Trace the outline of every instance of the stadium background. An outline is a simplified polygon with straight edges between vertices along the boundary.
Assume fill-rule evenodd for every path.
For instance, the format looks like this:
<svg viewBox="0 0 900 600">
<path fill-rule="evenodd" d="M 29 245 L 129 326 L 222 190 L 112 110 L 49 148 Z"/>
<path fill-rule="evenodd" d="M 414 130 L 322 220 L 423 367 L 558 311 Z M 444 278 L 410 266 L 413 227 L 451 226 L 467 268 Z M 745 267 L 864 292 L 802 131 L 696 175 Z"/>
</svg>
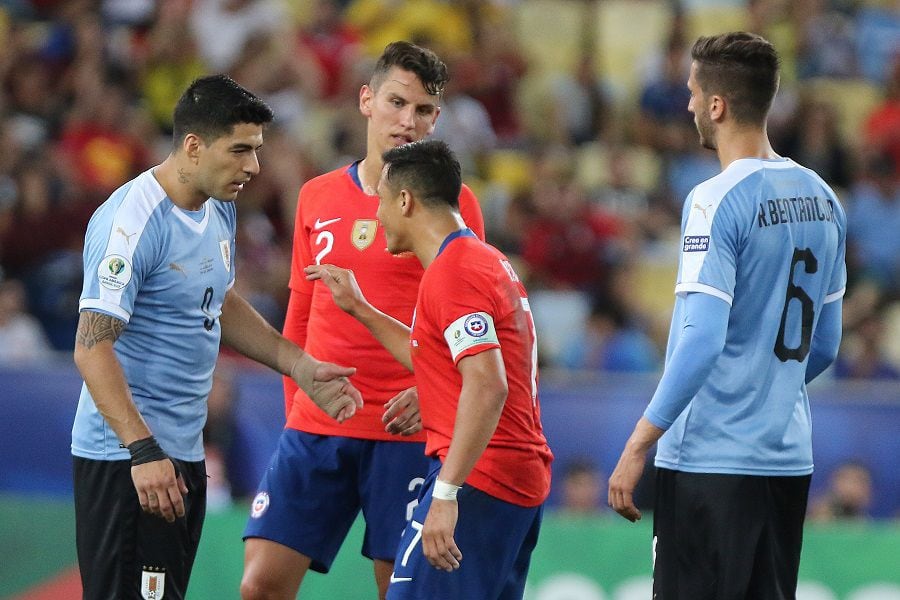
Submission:
<svg viewBox="0 0 900 600">
<path fill-rule="evenodd" d="M 261 174 L 239 197 L 238 281 L 241 291 L 277 326 L 283 317 L 294 205 L 302 181 L 363 155 L 364 123 L 355 108 L 360 79 L 387 41 L 408 38 L 433 48 L 449 63 L 452 78 L 436 133 L 455 148 L 484 210 L 489 239 L 513 257 L 528 280 L 542 345 L 542 400 L 548 437 L 557 455 L 556 482 L 568 463 L 587 457 L 607 474 L 658 378 L 672 298 L 680 203 L 691 186 L 718 171 L 714 156 L 699 149 L 684 94 L 690 42 L 698 35 L 745 27 L 770 37 L 784 56 L 784 76 L 769 128 L 776 150 L 814 168 L 834 186 L 848 210 L 851 229 L 844 340 L 839 363 L 811 391 L 817 468 L 813 495 L 824 494 L 831 472 L 846 460 L 860 461 L 871 470 L 874 496 L 865 519 L 809 524 L 801 569 L 801 597 L 810 600 L 891 600 L 900 598 L 900 233 L 900 7 L 894 0 L 596 0 L 284 0 L 0 0 L 0 465 L 0 599 L 77 598 L 68 439 L 80 381 L 70 358 L 81 277 L 80 251 L 86 219 L 111 190 L 166 156 L 171 108 L 186 83 L 205 72 L 227 72 L 271 102 L 279 118 L 266 135 Z M 209 433 L 211 451 L 231 489 L 217 496 L 206 527 L 190 597 L 235 598 L 241 567 L 240 533 L 250 495 L 282 424 L 279 378 L 225 354 L 217 377 Z M 557 487 L 529 582 L 529 600 L 646 599 L 650 562 L 648 522 L 633 526 L 607 514 L 575 518 L 562 511 Z M 303 589 L 308 598 L 372 598 L 370 567 L 358 556 L 360 532 L 356 527 L 330 577 L 311 576 Z"/>
</svg>

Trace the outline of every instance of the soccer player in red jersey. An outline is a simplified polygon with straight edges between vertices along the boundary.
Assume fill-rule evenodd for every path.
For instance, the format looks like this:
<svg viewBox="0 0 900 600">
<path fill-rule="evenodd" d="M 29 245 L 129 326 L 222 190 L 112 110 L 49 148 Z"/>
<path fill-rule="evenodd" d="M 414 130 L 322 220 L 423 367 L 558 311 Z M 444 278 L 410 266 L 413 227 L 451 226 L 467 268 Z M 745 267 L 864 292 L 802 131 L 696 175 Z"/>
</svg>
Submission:
<svg viewBox="0 0 900 600">
<path fill-rule="evenodd" d="M 367 302 L 351 270 L 323 264 L 306 267 L 307 277 L 324 282 L 332 292 L 336 304 L 360 321 L 407 369 L 414 369 L 428 454 L 433 464 L 398 548 L 387 596 L 388 600 L 474 598 L 492 600 L 522 598 L 530 559 L 540 528 L 543 503 L 549 491 L 552 454 L 543 435 L 537 393 L 536 340 L 525 289 L 504 254 L 478 239 L 461 219 L 457 200 L 461 182 L 459 164 L 444 142 L 430 141 L 401 146 L 384 153 L 385 164 L 377 189 L 380 198 L 377 216 L 384 228 L 390 253 L 412 251 L 425 268 L 411 329 Z"/>
<path fill-rule="evenodd" d="M 446 67 L 433 52 L 405 42 L 391 43 L 377 62 L 371 81 L 360 89 L 359 108 L 367 120 L 367 153 L 364 159 L 308 181 L 300 191 L 296 218 L 290 300 L 283 334 L 324 361 L 334 356 L 359 366 L 353 380 L 367 404 L 342 425 L 324 415 L 293 382 L 285 381 L 287 425 L 257 493 L 245 533 L 245 565 L 241 591 L 243 598 L 294 598 L 308 568 L 326 573 L 361 508 L 367 524 L 362 553 L 373 560 L 380 599 L 387 589 L 400 533 L 410 516 L 428 467 L 413 375 L 395 360 L 362 325 L 336 307 L 326 286 L 306 280 L 302 269 L 310 264 L 331 263 L 354 271 L 365 294 L 393 317 L 410 324 L 423 268 L 413 255 L 392 255 L 386 248 L 385 232 L 375 213 L 379 202 L 374 190 L 382 170 L 382 152 L 424 138 L 432 132 L 439 113 L 441 93 L 448 78 Z M 463 220 L 483 239 L 483 219 L 475 195 L 463 185 L 458 196 Z"/>
</svg>

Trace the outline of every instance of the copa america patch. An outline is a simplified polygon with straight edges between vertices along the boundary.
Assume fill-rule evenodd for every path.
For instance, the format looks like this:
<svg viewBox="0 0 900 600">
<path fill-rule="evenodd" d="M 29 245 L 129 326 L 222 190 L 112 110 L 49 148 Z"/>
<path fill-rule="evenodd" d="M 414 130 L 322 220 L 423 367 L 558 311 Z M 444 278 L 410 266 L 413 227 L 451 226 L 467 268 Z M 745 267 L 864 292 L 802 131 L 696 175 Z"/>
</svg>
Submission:
<svg viewBox="0 0 900 600">
<path fill-rule="evenodd" d="M 105 288 L 116 291 L 125 287 L 130 281 L 132 277 L 132 267 L 129 261 L 124 256 L 117 254 L 111 254 L 103 258 L 98 266 L 97 273 L 99 283 Z"/>
<path fill-rule="evenodd" d="M 684 237 L 683 252 L 704 252 L 709 250 L 709 243 L 710 237 L 707 236 L 688 235 Z"/>
<path fill-rule="evenodd" d="M 250 518 L 260 518 L 265 513 L 269 506 L 270 502 L 269 495 L 265 492 L 260 492 L 255 496 L 251 505 L 250 514 Z"/>
<path fill-rule="evenodd" d="M 159 600 L 163 599 L 165 591 L 165 572 L 161 569 L 149 568 L 145 567 L 142 571 L 141 588 L 141 597 L 146 600 Z"/>
<path fill-rule="evenodd" d="M 497 334 L 492 317 L 486 312 L 477 312 L 460 317 L 444 330 L 444 336 L 454 361 L 464 351 L 474 346 L 485 344 L 499 345 Z"/>
</svg>

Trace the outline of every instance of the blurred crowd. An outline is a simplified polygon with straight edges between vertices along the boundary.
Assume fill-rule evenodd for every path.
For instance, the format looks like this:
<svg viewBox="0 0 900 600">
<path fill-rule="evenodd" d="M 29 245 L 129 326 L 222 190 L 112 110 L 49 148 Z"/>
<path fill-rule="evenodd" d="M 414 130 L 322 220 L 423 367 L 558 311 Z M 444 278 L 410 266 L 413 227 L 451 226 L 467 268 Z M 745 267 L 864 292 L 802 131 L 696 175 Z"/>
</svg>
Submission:
<svg viewBox="0 0 900 600">
<path fill-rule="evenodd" d="M 238 198 L 238 287 L 270 322 L 279 327 L 285 313 L 295 199 L 303 181 L 365 155 L 365 122 L 358 112 L 358 91 L 374 60 L 389 41 L 403 38 L 434 49 L 448 64 L 451 73 L 435 135 L 447 141 L 462 160 L 465 179 L 482 202 L 489 240 L 511 256 L 528 279 L 546 366 L 588 370 L 652 372 L 661 368 L 676 270 L 681 205 L 692 186 L 720 171 L 714 154 L 700 148 L 688 105 L 689 48 L 697 35 L 741 28 L 767 35 L 784 56 L 782 83 L 769 125 L 775 150 L 815 170 L 834 187 L 847 210 L 850 230 L 844 341 L 835 377 L 900 379 L 900 2 L 888 0 L 0 0 L 0 363 L 37 359 L 72 348 L 82 276 L 81 251 L 86 223 L 95 208 L 118 186 L 163 159 L 171 148 L 171 111 L 182 90 L 198 75 L 224 71 L 271 103 L 277 120 L 266 134 L 261 173 Z"/>
</svg>

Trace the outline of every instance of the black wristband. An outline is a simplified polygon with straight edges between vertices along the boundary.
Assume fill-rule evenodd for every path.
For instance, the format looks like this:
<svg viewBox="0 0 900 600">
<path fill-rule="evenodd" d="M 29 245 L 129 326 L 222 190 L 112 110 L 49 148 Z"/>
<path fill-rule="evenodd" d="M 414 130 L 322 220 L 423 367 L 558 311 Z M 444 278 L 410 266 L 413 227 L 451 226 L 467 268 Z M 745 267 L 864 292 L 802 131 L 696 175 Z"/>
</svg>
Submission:
<svg viewBox="0 0 900 600">
<path fill-rule="evenodd" d="M 134 441 L 126 447 L 131 455 L 131 465 L 135 466 L 150 462 L 168 459 L 169 458 L 161 448 L 154 437 L 150 437 Z"/>
</svg>

